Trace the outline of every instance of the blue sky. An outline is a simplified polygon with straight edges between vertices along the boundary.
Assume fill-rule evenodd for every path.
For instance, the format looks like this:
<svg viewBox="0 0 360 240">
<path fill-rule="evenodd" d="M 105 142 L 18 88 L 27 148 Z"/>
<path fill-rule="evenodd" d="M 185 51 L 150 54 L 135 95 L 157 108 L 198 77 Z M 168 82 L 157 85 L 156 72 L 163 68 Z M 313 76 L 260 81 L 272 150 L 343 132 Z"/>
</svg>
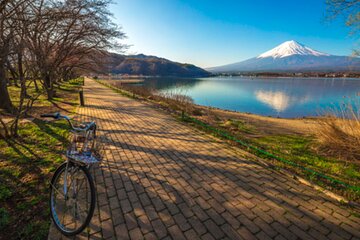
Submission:
<svg viewBox="0 0 360 240">
<path fill-rule="evenodd" d="M 111 7 L 116 23 L 122 26 L 127 38 L 124 43 L 131 45 L 128 54 L 141 53 L 163 57 L 175 61 L 190 63 L 203 67 L 211 67 L 241 61 L 258 55 L 263 52 L 268 50 L 287 40 L 295 40 L 317 50 L 337 55 L 350 55 L 353 48 L 356 47 L 354 39 L 348 36 L 348 30 L 340 20 L 329 22 L 325 21 L 325 13 L 326 9 L 325 0 L 219 0 L 215 1 L 205 0 L 118 0 Z"/>
</svg>

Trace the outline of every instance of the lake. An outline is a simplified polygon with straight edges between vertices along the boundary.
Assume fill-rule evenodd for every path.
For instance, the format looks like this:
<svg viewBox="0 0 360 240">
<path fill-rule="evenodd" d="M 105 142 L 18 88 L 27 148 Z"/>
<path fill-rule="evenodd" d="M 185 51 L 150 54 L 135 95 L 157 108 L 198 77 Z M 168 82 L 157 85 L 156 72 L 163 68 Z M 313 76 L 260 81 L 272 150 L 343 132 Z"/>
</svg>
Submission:
<svg viewBox="0 0 360 240">
<path fill-rule="evenodd" d="M 143 86 L 156 89 L 162 92 L 169 92 L 187 95 L 191 97 L 196 104 L 230 110 L 250 113 L 268 116 L 289 118 L 309 116 L 318 116 L 323 114 L 330 109 L 335 109 L 350 102 L 358 102 L 360 90 L 360 79 L 333 78 L 262 78 L 240 77 L 213 77 L 211 78 L 188 79 L 170 78 L 149 78 L 144 81 Z"/>
</svg>

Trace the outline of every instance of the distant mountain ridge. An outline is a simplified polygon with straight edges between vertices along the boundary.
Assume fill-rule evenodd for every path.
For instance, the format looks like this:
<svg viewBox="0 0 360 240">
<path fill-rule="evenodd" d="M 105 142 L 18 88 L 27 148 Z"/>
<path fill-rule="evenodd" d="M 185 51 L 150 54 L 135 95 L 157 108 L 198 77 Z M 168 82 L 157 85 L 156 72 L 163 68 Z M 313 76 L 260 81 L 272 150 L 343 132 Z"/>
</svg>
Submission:
<svg viewBox="0 0 360 240">
<path fill-rule="evenodd" d="M 114 53 L 110 53 L 108 59 L 106 60 L 107 64 L 107 70 L 109 73 L 116 74 L 142 75 L 151 76 L 163 76 L 186 77 L 206 77 L 211 74 L 207 71 L 194 65 L 175 62 L 171 61 L 167 59 L 154 56 L 150 56 L 142 54 L 134 55 L 123 55 Z"/>
<path fill-rule="evenodd" d="M 323 72 L 346 71 L 360 71 L 360 59 L 343 56 L 336 56 L 314 50 L 302 44 L 292 40 L 285 42 L 274 48 L 256 57 L 244 61 L 212 68 L 208 68 L 207 70 L 214 73 L 221 72 L 265 72 L 263 71 L 272 72 Z"/>
</svg>

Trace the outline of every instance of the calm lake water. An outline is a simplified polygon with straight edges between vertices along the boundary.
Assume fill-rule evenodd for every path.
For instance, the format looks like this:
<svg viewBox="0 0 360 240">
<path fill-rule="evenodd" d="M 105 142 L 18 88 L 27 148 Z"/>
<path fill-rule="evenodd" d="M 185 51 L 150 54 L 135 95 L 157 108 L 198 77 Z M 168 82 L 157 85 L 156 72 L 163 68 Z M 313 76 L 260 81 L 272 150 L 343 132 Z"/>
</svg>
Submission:
<svg viewBox="0 0 360 240">
<path fill-rule="evenodd" d="M 308 78 L 261 78 L 239 77 L 216 77 L 212 78 L 188 79 L 160 78 L 154 78 L 146 79 L 142 85 L 148 87 L 155 88 L 162 92 L 169 92 L 183 94 L 191 97 L 196 104 L 243 112 L 247 112 L 267 116 L 290 118 L 308 116 L 318 116 L 323 114 L 330 109 L 334 109 L 351 101 L 354 102 L 360 100 L 360 79 L 348 79 L 340 78 L 336 79 Z"/>
</svg>

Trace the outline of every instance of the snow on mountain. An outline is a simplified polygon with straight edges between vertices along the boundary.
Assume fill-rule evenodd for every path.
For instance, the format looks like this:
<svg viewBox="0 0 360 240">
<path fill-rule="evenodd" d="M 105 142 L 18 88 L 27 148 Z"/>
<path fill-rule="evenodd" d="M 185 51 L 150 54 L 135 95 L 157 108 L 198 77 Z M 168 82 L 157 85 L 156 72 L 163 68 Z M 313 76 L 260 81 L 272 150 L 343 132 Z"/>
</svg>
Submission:
<svg viewBox="0 0 360 240">
<path fill-rule="evenodd" d="M 257 58 L 265 58 L 269 57 L 276 58 L 281 58 L 293 55 L 303 55 L 324 56 L 330 56 L 330 54 L 323 53 L 312 49 L 308 47 L 293 40 L 289 41 L 287 41 L 272 49 L 258 56 Z"/>
<path fill-rule="evenodd" d="M 317 72 L 324 71 L 330 72 L 339 71 L 360 71 L 360 58 L 356 58 L 344 56 L 336 56 L 314 50 L 302 44 L 292 40 L 293 41 L 287 41 L 272 49 L 256 57 L 240 62 L 217 67 L 210 68 L 206 69 L 211 72 L 278 72 L 319 71 Z"/>
</svg>

